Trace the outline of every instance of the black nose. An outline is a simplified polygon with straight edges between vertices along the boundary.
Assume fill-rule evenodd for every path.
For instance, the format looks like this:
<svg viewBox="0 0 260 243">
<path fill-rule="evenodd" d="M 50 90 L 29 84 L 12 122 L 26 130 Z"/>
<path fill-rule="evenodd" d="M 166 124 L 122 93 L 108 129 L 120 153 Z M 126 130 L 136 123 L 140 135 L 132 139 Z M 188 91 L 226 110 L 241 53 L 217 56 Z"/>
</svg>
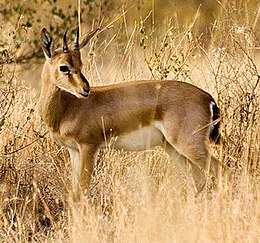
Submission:
<svg viewBox="0 0 260 243">
<path fill-rule="evenodd" d="M 87 88 L 83 88 L 83 90 L 85 93 L 89 93 L 89 89 Z"/>
<path fill-rule="evenodd" d="M 83 88 L 83 95 L 84 97 L 88 97 L 89 96 L 89 92 L 90 92 L 88 88 Z"/>
</svg>

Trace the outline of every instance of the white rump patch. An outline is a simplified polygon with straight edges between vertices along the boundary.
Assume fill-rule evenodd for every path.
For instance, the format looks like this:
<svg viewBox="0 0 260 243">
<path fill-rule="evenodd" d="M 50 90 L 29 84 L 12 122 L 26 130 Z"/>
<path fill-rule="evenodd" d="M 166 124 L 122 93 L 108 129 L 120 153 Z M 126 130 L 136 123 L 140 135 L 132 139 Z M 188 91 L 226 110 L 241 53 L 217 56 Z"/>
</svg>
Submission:
<svg viewBox="0 0 260 243">
<path fill-rule="evenodd" d="M 209 104 L 210 111 L 211 115 L 210 122 L 210 126 L 209 127 L 211 133 L 214 128 L 213 115 L 214 115 L 213 112 L 213 106 L 216 105 L 215 102 L 211 101 Z"/>
</svg>

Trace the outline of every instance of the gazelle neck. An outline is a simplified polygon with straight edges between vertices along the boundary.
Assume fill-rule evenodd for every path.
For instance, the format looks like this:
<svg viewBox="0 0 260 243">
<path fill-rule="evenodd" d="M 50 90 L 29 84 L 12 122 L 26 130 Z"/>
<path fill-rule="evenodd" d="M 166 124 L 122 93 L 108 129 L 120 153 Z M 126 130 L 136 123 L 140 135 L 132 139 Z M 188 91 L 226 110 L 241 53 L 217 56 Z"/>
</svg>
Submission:
<svg viewBox="0 0 260 243">
<path fill-rule="evenodd" d="M 62 101 L 62 91 L 57 87 L 53 85 L 48 82 L 43 82 L 42 85 L 40 97 L 38 104 L 38 110 L 41 117 L 44 122 L 52 131 L 56 131 L 59 127 L 61 119 L 61 116 L 64 111 L 64 108 L 66 104 Z"/>
</svg>

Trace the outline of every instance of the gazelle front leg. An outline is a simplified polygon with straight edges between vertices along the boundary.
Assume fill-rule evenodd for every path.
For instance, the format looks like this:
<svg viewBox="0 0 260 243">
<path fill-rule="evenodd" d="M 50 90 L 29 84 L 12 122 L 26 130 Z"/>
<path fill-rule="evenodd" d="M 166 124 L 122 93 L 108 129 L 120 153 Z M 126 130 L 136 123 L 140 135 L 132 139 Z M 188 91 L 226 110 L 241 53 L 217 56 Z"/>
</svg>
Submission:
<svg viewBox="0 0 260 243">
<path fill-rule="evenodd" d="M 75 149 L 69 149 L 70 156 L 72 165 L 72 187 L 73 197 L 74 201 L 79 201 L 82 194 L 84 194 L 85 190 L 88 190 L 89 188 L 90 183 L 92 175 L 94 164 L 94 158 L 96 151 L 97 150 L 95 146 L 91 145 L 86 145 L 84 144 L 79 146 L 79 150 Z"/>
<path fill-rule="evenodd" d="M 79 199 L 80 193 L 80 186 L 79 188 L 80 182 L 80 176 L 81 164 L 80 151 L 77 149 L 73 149 L 69 148 L 68 150 L 70 155 L 71 164 L 72 168 L 72 182 L 71 180 L 72 186 L 73 200 L 75 200 Z"/>
<path fill-rule="evenodd" d="M 97 147 L 93 145 L 88 145 L 84 144 L 80 146 L 80 156 L 81 160 L 80 177 L 80 189 L 83 194 L 84 192 L 84 191 L 89 189 L 90 184 L 93 172 L 94 166 L 94 162 L 95 156 L 97 149 Z"/>
</svg>

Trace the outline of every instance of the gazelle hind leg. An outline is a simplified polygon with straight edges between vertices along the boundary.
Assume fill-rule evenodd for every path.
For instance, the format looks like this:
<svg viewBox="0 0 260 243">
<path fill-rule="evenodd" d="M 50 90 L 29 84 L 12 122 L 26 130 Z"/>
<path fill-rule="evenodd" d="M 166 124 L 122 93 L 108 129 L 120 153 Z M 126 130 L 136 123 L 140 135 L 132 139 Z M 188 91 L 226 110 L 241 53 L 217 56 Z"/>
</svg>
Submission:
<svg viewBox="0 0 260 243">
<path fill-rule="evenodd" d="M 207 142 L 203 142 L 206 141 L 201 138 L 203 137 L 197 137 L 190 141 L 189 142 L 186 146 L 183 146 L 182 153 L 185 157 L 186 157 L 194 164 L 205 171 L 207 175 L 208 174 L 209 174 L 213 177 L 214 185 L 215 186 L 219 186 L 216 184 L 218 184 L 220 177 L 220 169 L 224 169 L 222 165 L 219 160 L 209 153 L 209 148 Z M 195 142 L 197 141 L 202 141 L 201 143 Z"/>
<path fill-rule="evenodd" d="M 186 156 L 192 162 L 198 166 L 203 169 L 208 173 L 208 172 L 215 178 L 219 177 L 218 176 L 218 168 L 220 164 L 220 162 L 213 156 L 209 154 L 208 148 L 206 145 L 202 144 L 196 145 L 198 144 L 189 144 L 184 151 L 184 156 Z"/>
<path fill-rule="evenodd" d="M 171 159 L 177 166 L 185 176 L 186 178 L 188 187 L 192 188 L 194 191 L 198 193 L 202 191 L 206 183 L 206 180 L 205 175 L 201 169 L 197 166 L 193 164 L 190 160 L 179 153 L 178 152 L 171 144 L 167 142 L 165 146 L 165 149 Z M 189 167 L 190 167 L 191 173 L 190 175 L 189 171 Z M 191 175 L 192 173 L 192 177 L 191 179 Z"/>
</svg>

